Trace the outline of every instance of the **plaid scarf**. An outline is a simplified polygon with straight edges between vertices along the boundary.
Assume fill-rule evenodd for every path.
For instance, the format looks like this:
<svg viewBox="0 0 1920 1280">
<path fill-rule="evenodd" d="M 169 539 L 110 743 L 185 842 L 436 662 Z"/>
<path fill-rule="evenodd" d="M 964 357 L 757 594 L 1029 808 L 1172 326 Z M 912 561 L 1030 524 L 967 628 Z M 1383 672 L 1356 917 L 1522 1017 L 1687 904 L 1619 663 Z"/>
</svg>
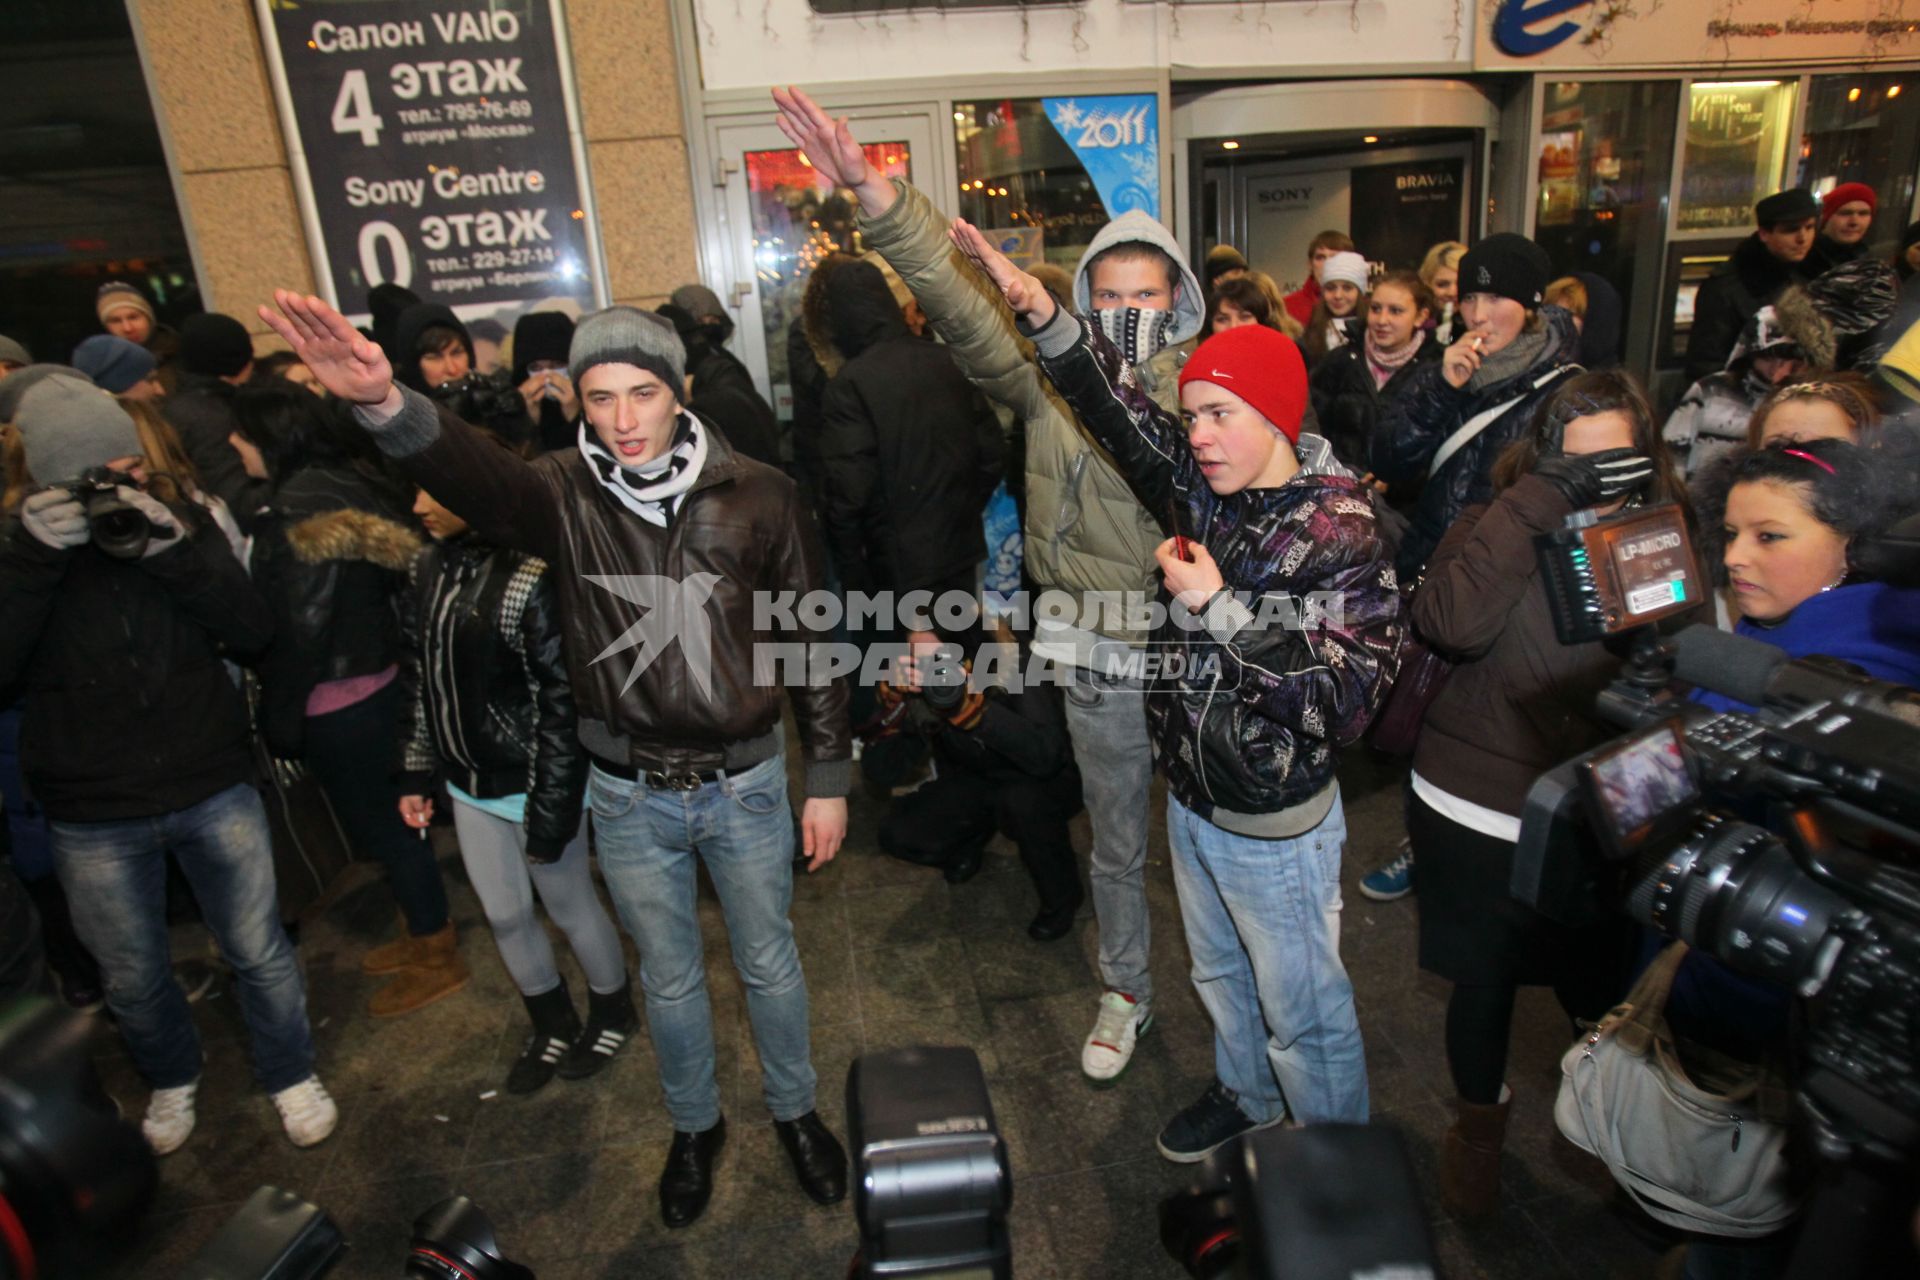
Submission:
<svg viewBox="0 0 1920 1280">
<path fill-rule="evenodd" d="M 676 514 L 699 476 L 707 456 L 707 438 L 698 419 L 683 410 L 677 421 L 672 448 L 640 468 L 625 467 L 603 446 L 583 419 L 579 431 L 579 448 L 603 486 L 628 510 L 663 529 L 672 514 Z"/>
</svg>

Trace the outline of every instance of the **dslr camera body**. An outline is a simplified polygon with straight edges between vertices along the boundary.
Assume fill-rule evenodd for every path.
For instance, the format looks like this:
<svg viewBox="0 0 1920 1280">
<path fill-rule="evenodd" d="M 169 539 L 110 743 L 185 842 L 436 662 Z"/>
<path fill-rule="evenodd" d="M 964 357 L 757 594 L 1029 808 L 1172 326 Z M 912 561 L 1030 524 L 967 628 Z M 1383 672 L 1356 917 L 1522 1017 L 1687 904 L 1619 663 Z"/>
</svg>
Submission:
<svg viewBox="0 0 1920 1280">
<path fill-rule="evenodd" d="M 123 501 L 116 491 L 119 486 L 140 487 L 131 475 L 96 465 L 64 486 L 70 495 L 83 506 L 91 528 L 93 544 L 107 554 L 122 559 L 138 559 L 144 554 L 155 530 L 145 513 Z"/>
</svg>

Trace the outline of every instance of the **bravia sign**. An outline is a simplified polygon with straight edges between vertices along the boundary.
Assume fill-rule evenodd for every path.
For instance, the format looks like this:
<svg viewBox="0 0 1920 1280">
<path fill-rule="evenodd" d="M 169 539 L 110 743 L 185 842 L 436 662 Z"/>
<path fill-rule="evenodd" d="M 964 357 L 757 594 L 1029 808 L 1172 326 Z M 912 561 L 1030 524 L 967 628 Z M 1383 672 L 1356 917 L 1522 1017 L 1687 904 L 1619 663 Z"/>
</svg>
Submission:
<svg viewBox="0 0 1920 1280">
<path fill-rule="evenodd" d="M 322 292 L 350 315 L 365 314 L 368 289 L 389 281 L 470 315 L 491 310 L 506 314 L 556 297 L 591 304 L 599 293 L 579 132 L 568 81 L 558 0 L 536 0 L 507 7 L 465 0 L 256 0 Z"/>
</svg>

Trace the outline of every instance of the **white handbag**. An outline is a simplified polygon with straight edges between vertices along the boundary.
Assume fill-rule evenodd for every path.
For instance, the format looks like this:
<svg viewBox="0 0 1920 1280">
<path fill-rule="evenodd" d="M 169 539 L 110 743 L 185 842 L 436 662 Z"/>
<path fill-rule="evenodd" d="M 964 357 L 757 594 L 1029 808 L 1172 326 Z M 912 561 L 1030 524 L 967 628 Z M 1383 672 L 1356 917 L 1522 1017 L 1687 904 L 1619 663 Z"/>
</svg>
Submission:
<svg viewBox="0 0 1920 1280">
<path fill-rule="evenodd" d="M 1766 1085 L 1761 1069 L 1743 1064 L 1728 1072 L 1730 1080 L 1709 1089 L 1696 1081 L 1680 1059 L 1663 1011 L 1686 945 L 1674 942 L 1653 961 L 1623 1003 L 1563 1055 L 1555 1118 L 1562 1135 L 1605 1162 L 1617 1182 L 1654 1218 L 1678 1229 L 1725 1237 L 1759 1237 L 1779 1230 L 1794 1218 L 1802 1203 L 1788 1177 L 1785 1124 L 1763 1115 L 1760 1100 Z"/>
</svg>

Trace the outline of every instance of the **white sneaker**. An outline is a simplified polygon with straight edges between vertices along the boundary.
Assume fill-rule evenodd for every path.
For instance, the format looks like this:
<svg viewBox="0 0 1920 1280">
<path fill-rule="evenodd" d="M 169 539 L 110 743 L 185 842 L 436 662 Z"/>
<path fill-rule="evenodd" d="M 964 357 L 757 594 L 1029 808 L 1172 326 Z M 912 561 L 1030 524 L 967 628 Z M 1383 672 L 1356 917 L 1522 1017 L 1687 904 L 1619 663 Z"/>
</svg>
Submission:
<svg viewBox="0 0 1920 1280">
<path fill-rule="evenodd" d="M 334 1131 L 338 1121 L 338 1108 L 318 1078 L 314 1076 L 271 1096 L 280 1113 L 287 1136 L 298 1147 L 311 1147 L 323 1141 Z"/>
<path fill-rule="evenodd" d="M 1103 994 L 1095 1026 L 1083 1045 L 1081 1069 L 1090 1079 L 1100 1082 L 1112 1082 L 1125 1070 L 1133 1054 L 1138 1038 L 1151 1027 L 1153 1017 L 1151 1003 L 1139 1003 L 1132 997 L 1118 991 L 1109 990 Z"/>
<path fill-rule="evenodd" d="M 155 1090 L 151 1095 L 147 1111 L 142 1123 L 142 1133 L 157 1156 L 165 1156 L 179 1149 L 192 1133 L 196 1122 L 195 1103 L 199 1080 L 183 1086 Z"/>
</svg>

